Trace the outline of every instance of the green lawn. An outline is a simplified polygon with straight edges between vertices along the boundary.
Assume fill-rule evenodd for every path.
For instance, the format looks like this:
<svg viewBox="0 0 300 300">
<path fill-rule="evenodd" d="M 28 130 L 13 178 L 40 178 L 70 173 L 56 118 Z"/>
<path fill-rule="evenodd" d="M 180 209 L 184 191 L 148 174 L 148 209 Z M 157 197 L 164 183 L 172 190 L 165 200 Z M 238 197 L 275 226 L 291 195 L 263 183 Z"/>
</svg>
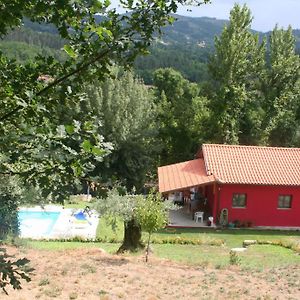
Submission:
<svg viewBox="0 0 300 300">
<path fill-rule="evenodd" d="M 254 240 L 273 241 L 295 239 L 300 241 L 300 231 L 261 230 L 253 229 L 224 229 L 220 230 L 212 229 L 190 228 L 167 228 L 161 230 L 153 235 L 153 239 L 179 238 L 188 239 L 198 239 L 210 241 L 217 240 L 222 240 L 227 248 L 240 247 L 242 246 L 244 240 Z M 118 225 L 115 231 L 108 225 L 104 219 L 101 218 L 97 229 L 97 237 L 103 239 L 110 239 L 112 238 L 121 241 L 123 237 L 123 233 L 124 227 L 122 222 L 117 223 Z"/>
<path fill-rule="evenodd" d="M 190 265 L 204 267 L 209 266 L 217 268 L 224 268 L 229 266 L 229 248 L 225 246 L 209 246 L 203 245 L 199 246 L 193 245 L 161 244 L 154 244 L 150 247 L 153 249 L 153 255 L 160 258 L 174 261 Z M 300 256 L 291 250 L 282 247 L 269 245 L 255 245 L 249 247 L 247 251 L 239 254 L 241 268 L 245 270 L 261 270 L 265 268 L 282 267 L 287 267 L 290 265 L 300 264 Z M 107 252 L 113 254 L 116 252 L 120 244 L 116 243 L 92 243 L 70 242 L 57 242 L 35 241 L 27 241 L 24 247 L 27 248 L 32 248 L 40 250 L 58 251 L 71 249 L 86 248 L 102 248 Z"/>
<path fill-rule="evenodd" d="M 158 257 L 192 265 L 197 265 L 204 267 L 208 265 L 217 268 L 223 268 L 229 266 L 229 252 L 232 247 L 241 247 L 244 240 L 249 239 L 276 241 L 285 240 L 300 241 L 300 233 L 293 231 L 257 230 L 245 229 L 237 230 L 189 229 L 166 229 L 154 234 L 154 239 L 160 240 L 168 238 L 199 239 L 206 241 L 222 240 L 224 244 L 220 246 L 210 246 L 209 243 L 200 245 L 159 244 L 161 243 L 152 244 L 153 254 Z M 291 265 L 300 264 L 300 255 L 291 250 L 279 246 L 267 245 L 255 245 L 248 247 L 247 251 L 238 254 L 240 261 L 241 268 L 247 270 L 260 270 L 266 268 L 279 267 L 283 267 Z M 25 241 L 25 247 L 54 251 L 79 248 L 95 247 L 99 247 L 110 253 L 115 253 L 121 243 L 102 243 L 60 242 L 32 241 Z M 105 221 L 101 219 L 98 227 L 97 236 L 101 238 L 112 239 L 116 241 L 121 241 L 123 236 L 123 224 L 119 221 L 116 231 L 113 231 L 109 225 Z"/>
<path fill-rule="evenodd" d="M 180 245 L 171 245 L 169 244 L 161 245 L 156 244 L 152 246 L 155 255 L 161 258 L 168 259 L 184 263 L 186 264 L 197 265 L 204 267 L 209 265 L 218 268 L 223 268 L 229 265 L 229 251 L 231 250 L 226 247 L 208 246 Z M 265 268 L 282 267 L 291 265 L 300 264 L 300 256 L 291 250 L 282 247 L 269 245 L 255 245 L 249 247 L 247 251 L 238 254 L 241 267 L 246 270 L 260 270 Z"/>
</svg>

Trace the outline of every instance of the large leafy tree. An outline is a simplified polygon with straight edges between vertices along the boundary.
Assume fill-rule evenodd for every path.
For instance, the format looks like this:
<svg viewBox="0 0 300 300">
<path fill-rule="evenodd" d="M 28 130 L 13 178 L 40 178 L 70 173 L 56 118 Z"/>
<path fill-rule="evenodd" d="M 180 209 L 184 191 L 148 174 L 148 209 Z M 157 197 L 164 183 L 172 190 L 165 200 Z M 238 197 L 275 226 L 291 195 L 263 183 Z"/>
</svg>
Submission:
<svg viewBox="0 0 300 300">
<path fill-rule="evenodd" d="M 95 170 L 94 175 L 101 174 L 102 180 L 109 181 L 113 178 L 126 186 L 129 191 L 134 187 L 139 191 L 146 179 L 147 172 L 151 171 L 155 149 L 156 148 L 154 140 L 157 131 L 155 121 L 156 111 L 153 92 L 129 71 L 125 71 L 120 68 L 114 68 L 113 72 L 114 78 L 108 78 L 103 82 L 96 81 L 87 88 L 88 101 L 81 106 L 81 111 L 85 111 L 90 112 L 102 120 L 102 133 L 105 139 L 110 141 L 113 145 L 113 149 L 110 155 L 106 157 L 103 163 L 99 163 Z"/>
<path fill-rule="evenodd" d="M 167 67 L 167 69 L 158 69 L 154 74 L 154 84 L 157 89 L 158 123 L 159 125 L 159 136 L 161 147 L 159 163 L 164 164 L 172 163 L 193 158 L 193 156 L 201 141 L 201 128 L 200 124 L 204 124 L 204 116 L 206 116 L 205 103 L 205 99 L 198 97 L 199 93 L 199 88 L 197 84 L 189 82 L 179 72 Z M 195 121 L 200 125 L 195 127 Z"/>
<path fill-rule="evenodd" d="M 117 220 L 122 220 L 124 223 L 124 236 L 123 241 L 117 253 L 121 253 L 127 251 L 131 251 L 133 252 L 145 248 L 145 244 L 141 241 L 142 235 L 141 229 L 149 234 L 147 253 L 147 258 L 148 256 L 150 238 L 152 233 L 163 227 L 167 224 L 168 216 L 168 209 L 176 209 L 177 207 L 172 203 L 168 201 L 164 201 L 159 194 L 155 194 L 151 192 L 146 197 L 140 194 L 136 195 L 125 193 L 115 188 L 109 191 L 108 192 L 107 197 L 97 200 L 94 206 L 98 212 L 109 220 L 113 228 L 117 225 Z"/>
<path fill-rule="evenodd" d="M 62 63 L 51 58 L 37 57 L 33 64 L 19 65 L 7 59 L 1 53 L 0 60 L 1 70 L 0 75 L 1 85 L 0 89 L 1 105 L 0 114 L 1 136 L 1 145 L 0 170 L 1 174 L 18 174 L 27 180 L 44 187 L 45 195 L 50 193 L 58 197 L 65 191 L 67 186 L 79 184 L 79 178 L 85 178 L 93 168 L 95 160 L 101 160 L 108 150 L 99 131 L 99 123 L 88 114 L 80 115 L 72 111 L 73 104 L 84 100 L 82 89 L 84 83 L 96 77 L 102 81 L 110 71 L 110 65 L 114 63 L 129 65 L 139 53 L 145 52 L 151 41 L 153 35 L 160 27 L 173 20 L 169 13 L 176 12 L 178 4 L 184 4 L 186 0 L 170 1 L 121 1 L 122 5 L 131 13 L 122 15 L 110 7 L 110 1 L 83 0 L 58 2 L 40 0 L 20 1 L 2 1 L 0 13 L 0 36 L 6 35 L 10 30 L 21 25 L 24 16 L 35 22 L 52 23 L 66 42 L 64 49 L 69 57 Z M 202 1 L 191 1 L 196 4 Z"/>
</svg>

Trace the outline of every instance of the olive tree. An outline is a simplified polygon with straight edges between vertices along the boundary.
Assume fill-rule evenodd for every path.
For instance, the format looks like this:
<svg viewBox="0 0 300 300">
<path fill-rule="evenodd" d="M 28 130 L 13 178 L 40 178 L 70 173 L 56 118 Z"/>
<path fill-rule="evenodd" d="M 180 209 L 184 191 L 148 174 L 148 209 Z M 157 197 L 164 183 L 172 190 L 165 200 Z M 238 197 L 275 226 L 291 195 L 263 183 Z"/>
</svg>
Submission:
<svg viewBox="0 0 300 300">
<path fill-rule="evenodd" d="M 107 196 L 97 200 L 94 207 L 101 215 L 106 217 L 110 220 L 112 227 L 116 226 L 118 218 L 124 222 L 124 236 L 122 244 L 118 250 L 117 253 L 128 251 L 134 252 L 144 248 L 145 246 L 141 240 L 142 236 L 142 230 L 148 233 L 147 252 L 147 259 L 148 261 L 149 244 L 152 233 L 163 227 L 167 224 L 168 216 L 168 209 L 175 209 L 176 207 L 168 202 L 170 201 L 163 201 L 160 194 L 151 193 L 147 196 L 141 195 L 135 195 L 121 192 L 115 188 L 107 192 Z"/>
</svg>

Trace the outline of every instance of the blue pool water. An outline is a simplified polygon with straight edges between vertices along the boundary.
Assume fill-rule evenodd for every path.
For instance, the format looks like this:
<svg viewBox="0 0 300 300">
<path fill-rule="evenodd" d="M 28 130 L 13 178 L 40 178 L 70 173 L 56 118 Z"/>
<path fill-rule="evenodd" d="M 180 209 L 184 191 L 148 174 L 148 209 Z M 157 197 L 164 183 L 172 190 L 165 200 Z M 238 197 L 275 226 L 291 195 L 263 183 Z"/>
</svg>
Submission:
<svg viewBox="0 0 300 300">
<path fill-rule="evenodd" d="M 39 211 L 35 211 L 19 210 L 18 214 L 20 225 L 21 237 L 46 237 L 51 234 L 51 232 L 61 212 L 51 212 Z"/>
</svg>

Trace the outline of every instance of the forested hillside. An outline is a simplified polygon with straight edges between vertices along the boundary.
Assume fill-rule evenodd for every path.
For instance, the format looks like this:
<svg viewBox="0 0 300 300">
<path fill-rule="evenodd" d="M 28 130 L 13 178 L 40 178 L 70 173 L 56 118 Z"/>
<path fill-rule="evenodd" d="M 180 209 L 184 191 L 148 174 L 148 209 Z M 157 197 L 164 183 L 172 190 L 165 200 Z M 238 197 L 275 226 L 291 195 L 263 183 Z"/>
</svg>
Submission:
<svg viewBox="0 0 300 300">
<path fill-rule="evenodd" d="M 198 82 L 206 79 L 207 75 L 206 64 L 209 54 L 213 48 L 214 36 L 220 34 L 226 21 L 203 17 L 204 18 L 193 18 L 181 16 L 176 16 L 176 20 L 173 25 L 167 26 L 163 31 L 162 35 L 156 37 L 156 41 L 150 49 L 150 54 L 138 58 L 135 65 L 136 72 L 144 79 L 145 83 L 152 83 L 152 77 L 153 73 L 157 68 L 166 67 L 171 67 L 179 71 L 188 79 L 194 82 Z M 50 55 L 63 59 L 64 52 L 61 49 L 64 44 L 57 33 L 55 27 L 31 22 L 25 19 L 23 27 L 12 32 L 6 36 L 4 40 L 0 41 L 0 49 L 11 58 L 15 58 L 19 61 L 23 62 L 33 59 L 37 54 Z"/>
<path fill-rule="evenodd" d="M 150 54 L 138 57 L 135 63 L 135 71 L 143 79 L 146 84 L 153 84 L 153 72 L 159 68 L 171 67 L 179 71 L 189 80 L 193 82 L 198 82 L 206 80 L 208 75 L 206 65 L 209 57 L 214 47 L 214 38 L 219 35 L 228 21 L 205 17 L 195 18 L 175 15 L 176 20 L 173 25 L 170 25 L 163 29 L 163 34 L 157 37 L 149 50 Z M 38 53 L 44 56 L 51 55 L 63 61 L 65 53 L 61 49 L 64 43 L 60 38 L 54 26 L 35 23 L 25 19 L 23 27 L 12 32 L 6 36 L 4 40 L 0 41 L 0 50 L 7 54 L 10 58 L 14 58 L 21 62 L 32 60 Z M 300 30 L 294 30 L 293 32 L 296 38 L 296 48 L 300 50 Z M 261 39 L 265 36 L 269 36 L 270 32 L 265 33 L 258 33 Z"/>
</svg>

